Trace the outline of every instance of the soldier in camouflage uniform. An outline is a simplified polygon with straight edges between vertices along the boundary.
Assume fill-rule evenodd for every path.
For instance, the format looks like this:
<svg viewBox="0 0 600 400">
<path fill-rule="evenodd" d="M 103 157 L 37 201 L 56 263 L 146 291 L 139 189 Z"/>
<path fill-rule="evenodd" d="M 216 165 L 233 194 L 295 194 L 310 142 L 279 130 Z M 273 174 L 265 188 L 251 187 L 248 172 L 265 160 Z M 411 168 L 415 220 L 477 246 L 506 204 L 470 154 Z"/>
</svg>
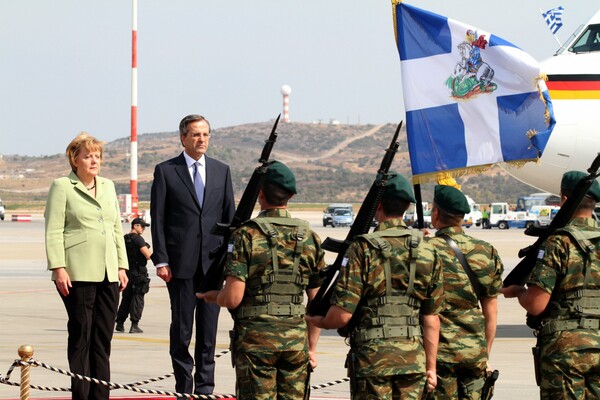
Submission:
<svg viewBox="0 0 600 400">
<path fill-rule="evenodd" d="M 435 248 L 442 261 L 445 298 L 444 308 L 440 315 L 440 337 L 437 361 L 438 384 L 435 393 L 435 399 L 460 399 L 479 400 L 485 382 L 487 365 L 496 331 L 497 315 L 497 296 L 502 285 L 503 265 L 495 248 L 488 243 L 465 234 L 461 226 L 466 213 L 470 213 L 470 207 L 463 193 L 454 187 L 439 185 L 434 188 L 433 206 L 431 216 L 433 225 L 437 230 L 435 236 L 428 240 Z M 447 241 L 446 237 L 455 243 L 458 251 L 462 253 L 474 275 L 475 287 L 460 262 L 458 256 Z"/>
<path fill-rule="evenodd" d="M 505 297 L 516 297 L 529 314 L 538 318 L 537 331 L 539 354 L 539 370 L 541 399 L 600 399 L 600 230 L 592 215 L 596 202 L 600 201 L 600 185 L 595 181 L 575 213 L 572 220 L 563 228 L 558 230 L 542 244 L 535 267 L 527 283 L 527 288 L 515 284 L 501 290 Z M 561 183 L 561 206 L 566 201 L 577 183 L 586 174 L 578 171 L 571 171 L 564 174 Z"/>
<path fill-rule="evenodd" d="M 346 253 L 347 261 L 342 269 L 331 299 L 331 306 L 325 317 L 311 316 L 306 318 L 321 328 L 329 329 L 346 327 L 351 318 L 357 321 L 349 335 L 350 350 L 346 363 L 350 379 L 352 399 L 420 399 L 426 387 L 430 392 L 436 385 L 435 359 L 439 334 L 439 319 L 437 314 L 441 310 L 443 301 L 443 287 L 441 265 L 432 246 L 422 240 L 421 231 L 409 230 L 401 218 L 411 202 L 415 202 L 411 187 L 403 176 L 396 174 L 387 183 L 386 189 L 375 216 L 379 224 L 373 232 L 356 238 Z"/>
<path fill-rule="evenodd" d="M 234 320 L 231 348 L 236 371 L 236 396 L 238 400 L 297 399 L 309 399 L 309 369 L 316 367 L 316 346 L 320 330 L 304 321 L 305 307 L 303 303 L 305 290 L 310 300 L 315 297 L 322 280 L 317 272 L 325 267 L 324 254 L 319 237 L 310 229 L 307 221 L 292 218 L 287 209 L 288 200 L 297 192 L 293 173 L 282 163 L 275 161 L 268 168 L 258 199 L 262 211 L 256 218 L 248 221 L 232 234 L 229 245 L 225 270 L 226 282 L 222 291 L 211 291 L 200 296 L 208 301 L 214 301 L 230 310 Z"/>
</svg>

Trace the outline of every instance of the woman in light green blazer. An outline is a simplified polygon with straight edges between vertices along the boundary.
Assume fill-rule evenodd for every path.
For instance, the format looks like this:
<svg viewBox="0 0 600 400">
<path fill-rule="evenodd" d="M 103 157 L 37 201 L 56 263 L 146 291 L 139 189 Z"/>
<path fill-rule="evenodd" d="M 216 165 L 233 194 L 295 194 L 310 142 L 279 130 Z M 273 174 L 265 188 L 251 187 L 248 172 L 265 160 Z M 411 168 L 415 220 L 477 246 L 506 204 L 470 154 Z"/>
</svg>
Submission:
<svg viewBox="0 0 600 400">
<path fill-rule="evenodd" d="M 45 232 L 48 269 L 52 271 L 52 278 L 68 312 L 68 359 L 72 372 L 108 381 L 110 377 L 109 359 L 111 348 L 111 342 L 117 310 L 119 290 L 123 290 L 127 284 L 126 270 L 128 265 L 120 217 L 118 200 L 113 182 L 98 176 L 103 154 L 103 143 L 83 132 L 72 140 L 66 151 L 72 170 L 69 176 L 55 179 L 48 194 L 45 212 Z M 72 379 L 72 399 L 109 399 L 109 389 L 105 386 L 78 380 Z"/>
</svg>

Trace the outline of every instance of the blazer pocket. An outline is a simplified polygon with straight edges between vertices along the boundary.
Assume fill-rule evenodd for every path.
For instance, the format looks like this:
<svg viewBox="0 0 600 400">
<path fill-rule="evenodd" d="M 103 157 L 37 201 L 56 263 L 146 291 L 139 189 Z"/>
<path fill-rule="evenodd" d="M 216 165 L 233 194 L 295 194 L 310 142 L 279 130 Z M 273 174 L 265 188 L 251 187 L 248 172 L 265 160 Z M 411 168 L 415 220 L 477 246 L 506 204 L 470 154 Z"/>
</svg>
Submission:
<svg viewBox="0 0 600 400">
<path fill-rule="evenodd" d="M 79 244 L 83 243 L 87 241 L 87 236 L 85 233 L 81 233 L 67 238 L 66 237 L 64 243 L 65 249 L 68 249 Z"/>
</svg>

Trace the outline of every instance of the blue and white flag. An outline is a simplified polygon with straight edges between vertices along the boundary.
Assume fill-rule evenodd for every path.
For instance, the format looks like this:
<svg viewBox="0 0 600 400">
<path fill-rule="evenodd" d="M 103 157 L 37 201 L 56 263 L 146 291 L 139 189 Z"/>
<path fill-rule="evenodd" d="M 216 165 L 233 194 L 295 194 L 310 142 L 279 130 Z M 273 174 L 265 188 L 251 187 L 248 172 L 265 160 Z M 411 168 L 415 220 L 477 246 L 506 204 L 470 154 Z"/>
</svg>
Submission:
<svg viewBox="0 0 600 400">
<path fill-rule="evenodd" d="M 408 142 L 414 183 L 433 181 L 440 175 L 458 176 L 478 172 L 500 162 L 518 164 L 539 159 L 555 124 L 549 95 L 537 61 L 519 48 L 503 39 L 482 30 L 424 10 L 393 0 L 394 21 L 397 43 L 401 61 L 402 81 L 406 112 Z"/>
<path fill-rule="evenodd" d="M 558 30 L 562 27 L 562 15 L 565 7 L 560 6 L 549 10 L 542 14 L 549 28 L 553 34 L 556 34 Z"/>
</svg>

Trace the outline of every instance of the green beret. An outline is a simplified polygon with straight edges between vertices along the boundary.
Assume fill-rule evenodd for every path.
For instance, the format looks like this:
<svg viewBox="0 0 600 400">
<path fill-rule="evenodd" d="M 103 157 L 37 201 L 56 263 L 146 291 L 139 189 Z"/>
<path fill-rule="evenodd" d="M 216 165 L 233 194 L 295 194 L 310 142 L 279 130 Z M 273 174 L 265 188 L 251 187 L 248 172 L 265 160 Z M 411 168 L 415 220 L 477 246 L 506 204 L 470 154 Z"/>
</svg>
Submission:
<svg viewBox="0 0 600 400">
<path fill-rule="evenodd" d="M 580 180 L 589 175 L 585 173 L 580 171 L 570 171 L 563 174 L 561 182 L 561 191 L 563 190 L 572 191 Z M 600 185 L 596 179 L 585 194 L 591 197 L 597 202 L 600 202 Z"/>
<path fill-rule="evenodd" d="M 265 182 L 267 182 L 280 187 L 293 194 L 297 194 L 296 186 L 296 182 L 295 177 L 292 171 L 284 164 L 278 161 L 274 161 L 268 166 L 265 178 Z"/>
<path fill-rule="evenodd" d="M 470 212 L 470 207 L 464 194 L 459 190 L 452 186 L 436 185 L 434 189 L 434 202 L 439 208 L 451 214 L 466 214 Z"/>
<path fill-rule="evenodd" d="M 414 196 L 412 187 L 408 181 L 401 175 L 394 171 L 390 171 L 391 177 L 387 180 L 385 188 L 384 196 L 389 197 L 397 198 L 408 201 L 412 203 L 416 202 Z"/>
</svg>

